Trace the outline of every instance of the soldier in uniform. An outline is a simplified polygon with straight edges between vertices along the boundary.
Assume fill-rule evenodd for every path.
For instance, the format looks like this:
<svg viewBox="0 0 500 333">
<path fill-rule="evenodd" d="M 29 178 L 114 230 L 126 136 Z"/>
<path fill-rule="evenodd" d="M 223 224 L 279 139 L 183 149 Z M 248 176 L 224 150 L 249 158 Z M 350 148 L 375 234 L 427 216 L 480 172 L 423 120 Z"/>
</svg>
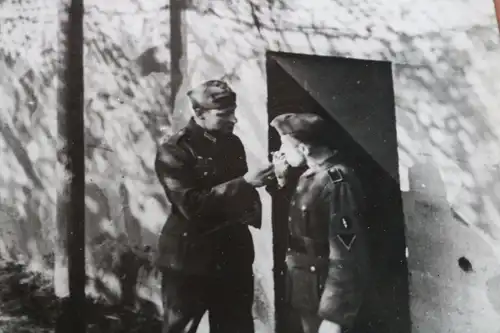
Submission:
<svg viewBox="0 0 500 333">
<path fill-rule="evenodd" d="M 260 170 L 248 171 L 244 148 L 239 138 L 232 133 L 235 123 L 236 95 L 226 83 L 218 80 L 210 80 L 187 93 L 195 112 L 186 127 L 171 137 L 159 147 L 155 163 L 155 170 L 171 205 L 171 211 L 160 235 L 158 264 L 162 271 L 162 291 L 164 311 L 163 333 L 195 332 L 204 313 L 209 311 L 210 333 L 254 333 L 254 326 L 252 312 L 254 285 L 252 265 L 254 260 L 254 248 L 249 226 L 261 228 L 261 203 L 256 188 L 264 185 L 274 175 L 271 164 Z"/>
<path fill-rule="evenodd" d="M 315 114 L 309 113 L 294 114 L 288 113 L 279 116 L 272 120 L 271 125 L 279 133 L 281 141 L 280 151 L 288 165 L 295 167 L 308 166 L 299 178 L 295 192 L 290 201 L 288 247 L 286 258 L 287 304 L 300 314 L 304 333 L 334 333 L 351 328 L 362 302 L 369 278 L 369 262 L 366 229 L 363 217 L 363 195 L 360 184 L 352 169 L 346 166 L 331 143 L 324 119 Z"/>
</svg>

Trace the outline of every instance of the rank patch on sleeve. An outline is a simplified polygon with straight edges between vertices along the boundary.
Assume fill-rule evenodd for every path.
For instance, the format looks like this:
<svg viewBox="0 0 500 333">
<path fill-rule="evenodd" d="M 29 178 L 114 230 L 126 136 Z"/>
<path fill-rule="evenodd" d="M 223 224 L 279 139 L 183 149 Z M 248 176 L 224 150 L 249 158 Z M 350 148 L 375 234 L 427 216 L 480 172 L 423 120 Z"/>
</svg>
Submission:
<svg viewBox="0 0 500 333">
<path fill-rule="evenodd" d="M 341 243 L 345 246 L 347 250 L 350 250 L 356 238 L 356 235 L 354 234 L 349 234 L 351 235 L 345 234 L 339 234 L 337 236 Z"/>
<path fill-rule="evenodd" d="M 353 221 L 347 216 L 342 216 L 338 221 L 339 225 L 337 227 L 337 237 L 343 245 L 347 250 L 350 250 L 356 238 L 355 227 L 354 229 Z"/>
</svg>

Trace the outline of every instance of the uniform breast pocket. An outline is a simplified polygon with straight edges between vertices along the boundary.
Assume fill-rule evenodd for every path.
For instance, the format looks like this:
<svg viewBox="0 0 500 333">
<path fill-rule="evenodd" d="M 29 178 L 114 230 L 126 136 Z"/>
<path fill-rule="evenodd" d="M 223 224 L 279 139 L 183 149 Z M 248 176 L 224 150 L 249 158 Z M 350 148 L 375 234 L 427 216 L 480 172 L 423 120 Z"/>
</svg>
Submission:
<svg viewBox="0 0 500 333">
<path fill-rule="evenodd" d="M 213 241 L 208 238 L 199 237 L 191 240 L 186 244 L 185 249 L 185 255 L 187 259 L 191 260 L 200 259 L 203 257 L 210 257 L 213 253 Z"/>
<path fill-rule="evenodd" d="M 203 179 L 207 177 L 213 177 L 215 174 L 215 167 L 213 159 L 210 157 L 197 156 L 197 161 L 195 167 L 196 175 L 198 179 Z"/>
<path fill-rule="evenodd" d="M 287 297 L 290 304 L 293 308 L 310 312 L 313 312 L 317 311 L 320 299 L 320 283 L 318 274 L 309 270 L 298 268 L 293 268 L 288 270 L 287 279 Z"/>
</svg>

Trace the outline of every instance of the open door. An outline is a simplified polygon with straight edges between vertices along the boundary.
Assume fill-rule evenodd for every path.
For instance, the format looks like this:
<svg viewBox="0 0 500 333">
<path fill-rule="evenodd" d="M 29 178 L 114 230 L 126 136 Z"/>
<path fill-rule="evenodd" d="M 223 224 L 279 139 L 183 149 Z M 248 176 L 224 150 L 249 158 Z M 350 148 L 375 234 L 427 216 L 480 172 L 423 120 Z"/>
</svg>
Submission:
<svg viewBox="0 0 500 333">
<path fill-rule="evenodd" d="M 387 333 L 410 333 L 408 279 L 405 251 L 404 217 L 399 183 L 396 127 L 391 63 L 275 52 L 267 52 L 268 116 L 270 121 L 279 114 L 301 110 L 318 113 L 330 121 L 332 138 L 354 168 L 363 185 L 367 197 L 372 259 L 375 270 L 372 287 L 366 298 L 356 323 L 356 332 Z M 274 253 L 274 268 L 277 333 L 301 332 L 300 326 L 284 302 L 285 258 L 287 230 L 287 214 L 289 202 L 289 194 L 273 198 L 272 206 Z M 269 150 L 273 151 L 279 148 L 280 140 L 273 128 L 269 127 Z"/>
</svg>

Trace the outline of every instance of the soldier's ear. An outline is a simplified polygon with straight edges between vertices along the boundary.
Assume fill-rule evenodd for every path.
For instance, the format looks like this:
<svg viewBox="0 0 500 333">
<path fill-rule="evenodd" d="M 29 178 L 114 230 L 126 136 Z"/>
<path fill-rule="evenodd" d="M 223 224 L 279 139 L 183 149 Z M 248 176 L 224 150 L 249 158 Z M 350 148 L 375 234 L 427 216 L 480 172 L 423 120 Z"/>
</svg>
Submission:
<svg viewBox="0 0 500 333">
<path fill-rule="evenodd" d="M 299 143 L 297 146 L 297 148 L 300 152 L 306 156 L 308 156 L 310 153 L 310 147 L 307 145 L 303 143 Z"/>
<path fill-rule="evenodd" d="M 203 114 L 203 110 L 199 108 L 193 107 L 192 109 L 195 117 L 201 119 L 205 118 L 204 117 Z"/>
</svg>

